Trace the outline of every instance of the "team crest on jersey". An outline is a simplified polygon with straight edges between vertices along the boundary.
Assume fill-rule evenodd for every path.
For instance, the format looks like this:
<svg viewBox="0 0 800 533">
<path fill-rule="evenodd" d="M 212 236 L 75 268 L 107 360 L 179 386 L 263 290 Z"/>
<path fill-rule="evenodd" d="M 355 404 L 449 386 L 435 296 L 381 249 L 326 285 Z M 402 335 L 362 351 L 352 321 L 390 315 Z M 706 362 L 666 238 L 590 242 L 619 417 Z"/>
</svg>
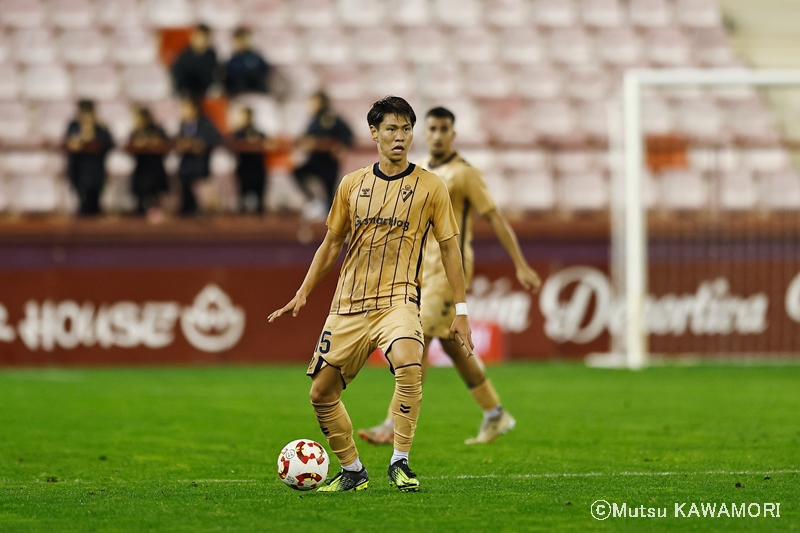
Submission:
<svg viewBox="0 0 800 533">
<path fill-rule="evenodd" d="M 361 192 L 360 197 L 369 197 L 370 195 L 370 188 L 362 188 Z"/>
<path fill-rule="evenodd" d="M 411 186 L 410 185 L 406 185 L 401 192 L 402 197 L 404 202 L 407 201 L 409 197 L 413 194 L 413 190 Z"/>
</svg>

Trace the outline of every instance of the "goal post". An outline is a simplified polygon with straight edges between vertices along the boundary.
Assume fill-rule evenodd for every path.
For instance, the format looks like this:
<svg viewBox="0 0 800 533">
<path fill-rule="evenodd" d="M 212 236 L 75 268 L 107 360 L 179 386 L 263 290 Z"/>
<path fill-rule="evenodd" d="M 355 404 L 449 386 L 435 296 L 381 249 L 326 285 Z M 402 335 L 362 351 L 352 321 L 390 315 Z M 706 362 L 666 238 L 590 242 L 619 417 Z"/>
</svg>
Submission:
<svg viewBox="0 0 800 533">
<path fill-rule="evenodd" d="M 613 366 L 639 369 L 648 365 L 650 355 L 648 341 L 650 334 L 645 315 L 648 298 L 648 210 L 643 197 L 643 183 L 646 147 L 642 125 L 642 99 L 644 90 L 684 87 L 736 86 L 762 88 L 795 86 L 800 89 L 800 70 L 752 70 L 739 68 L 735 69 L 638 69 L 625 72 L 622 91 L 622 173 L 611 181 L 622 179 L 622 186 L 612 190 L 612 230 L 611 273 L 617 299 L 625 305 L 624 326 L 611 331 L 611 353 L 604 359 L 595 357 L 594 362 L 598 366 Z M 615 202 L 613 190 L 620 193 Z"/>
</svg>

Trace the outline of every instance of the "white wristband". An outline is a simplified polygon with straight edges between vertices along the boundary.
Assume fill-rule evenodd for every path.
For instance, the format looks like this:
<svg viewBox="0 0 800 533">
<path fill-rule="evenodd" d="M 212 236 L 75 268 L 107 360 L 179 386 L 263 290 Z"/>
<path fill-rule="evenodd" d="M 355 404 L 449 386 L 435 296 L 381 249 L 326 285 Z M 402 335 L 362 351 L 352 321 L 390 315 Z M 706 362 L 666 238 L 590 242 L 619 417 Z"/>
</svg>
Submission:
<svg viewBox="0 0 800 533">
<path fill-rule="evenodd" d="M 463 302 L 461 303 L 456 303 L 455 305 L 456 315 L 461 315 L 466 316 L 468 315 L 467 304 Z"/>
</svg>

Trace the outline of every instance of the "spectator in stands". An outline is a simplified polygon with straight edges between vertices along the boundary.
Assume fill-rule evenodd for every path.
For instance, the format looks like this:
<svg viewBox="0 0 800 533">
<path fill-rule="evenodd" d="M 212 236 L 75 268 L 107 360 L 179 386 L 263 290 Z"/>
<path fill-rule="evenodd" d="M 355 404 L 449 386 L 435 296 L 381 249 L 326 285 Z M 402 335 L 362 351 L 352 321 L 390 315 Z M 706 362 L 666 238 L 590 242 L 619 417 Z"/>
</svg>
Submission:
<svg viewBox="0 0 800 533">
<path fill-rule="evenodd" d="M 198 24 L 191 34 L 189 46 L 179 55 L 172 68 L 172 73 L 176 91 L 180 94 L 189 94 L 198 99 L 202 98 L 214 81 L 218 66 L 216 52 L 211 45 L 211 30 L 206 24 Z"/>
<path fill-rule="evenodd" d="M 108 153 L 115 145 L 108 129 L 98 122 L 93 101 L 87 100 L 78 101 L 77 116 L 68 126 L 65 138 L 65 143 L 68 154 L 68 172 L 69 178 L 78 195 L 80 215 L 96 215 L 100 213 L 100 198 L 106 178 L 105 162 Z"/>
<path fill-rule="evenodd" d="M 137 214 L 146 214 L 153 219 L 160 218 L 160 195 L 168 189 L 168 182 L 164 164 L 165 155 L 170 151 L 172 147 L 167 135 L 162 127 L 156 124 L 149 110 L 144 107 L 139 107 L 134 110 L 134 129 L 131 134 L 126 150 L 135 157 L 136 163 L 131 179 L 131 189 L 137 200 Z"/>
<path fill-rule="evenodd" d="M 332 110 L 329 98 L 325 92 L 319 91 L 310 98 L 311 119 L 305 133 L 298 142 L 300 147 L 309 152 L 307 161 L 297 168 L 294 173 L 296 179 L 303 189 L 311 202 L 307 208 L 306 215 L 312 218 L 323 216 L 330 209 L 339 175 L 339 160 L 353 144 L 353 134 L 348 124 Z M 327 197 L 324 201 L 315 197 L 310 186 L 313 177 L 319 179 L 323 184 Z"/>
<path fill-rule="evenodd" d="M 194 184 L 199 180 L 206 179 L 210 173 L 210 158 L 212 149 L 222 142 L 221 135 L 215 126 L 202 112 L 199 102 L 189 94 L 181 97 L 180 106 L 181 125 L 175 149 L 181 156 L 178 172 L 181 184 L 182 194 L 181 215 L 194 215 L 198 209 L 197 200 L 194 191 Z"/>
<path fill-rule="evenodd" d="M 264 213 L 264 196 L 266 187 L 267 171 L 265 160 L 265 152 L 274 147 L 274 142 L 254 126 L 252 109 L 245 107 L 240 112 L 239 128 L 232 135 L 227 144 L 228 149 L 237 156 L 236 176 L 239 183 L 240 209 L 241 213 Z"/>
<path fill-rule="evenodd" d="M 227 65 L 225 82 L 226 90 L 229 96 L 236 96 L 243 93 L 268 93 L 268 80 L 270 72 L 270 66 L 260 54 L 252 48 L 250 41 L 251 34 L 249 29 L 240 26 L 234 33 L 234 52 Z"/>
</svg>

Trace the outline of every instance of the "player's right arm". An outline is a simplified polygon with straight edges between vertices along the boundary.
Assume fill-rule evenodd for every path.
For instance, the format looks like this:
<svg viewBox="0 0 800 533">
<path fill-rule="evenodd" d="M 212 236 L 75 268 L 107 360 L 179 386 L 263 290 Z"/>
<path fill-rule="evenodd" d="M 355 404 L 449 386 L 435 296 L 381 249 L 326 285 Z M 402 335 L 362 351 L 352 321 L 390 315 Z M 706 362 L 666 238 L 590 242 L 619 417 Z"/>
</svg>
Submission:
<svg viewBox="0 0 800 533">
<path fill-rule="evenodd" d="M 334 265 L 342 250 L 346 237 L 333 232 L 329 229 L 322 243 L 316 252 L 305 278 L 296 294 L 288 304 L 270 314 L 268 318 L 270 322 L 291 310 L 293 316 L 297 316 L 301 308 L 305 306 L 308 295 L 327 274 Z"/>
</svg>

